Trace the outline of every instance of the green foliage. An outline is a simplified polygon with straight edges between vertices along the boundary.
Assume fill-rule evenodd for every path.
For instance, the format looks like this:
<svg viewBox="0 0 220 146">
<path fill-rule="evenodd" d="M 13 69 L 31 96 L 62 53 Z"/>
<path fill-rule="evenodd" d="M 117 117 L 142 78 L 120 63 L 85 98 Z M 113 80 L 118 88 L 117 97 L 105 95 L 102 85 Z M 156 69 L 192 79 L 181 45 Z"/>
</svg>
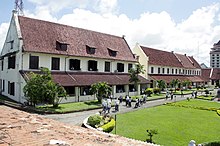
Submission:
<svg viewBox="0 0 220 146">
<path fill-rule="evenodd" d="M 159 94 L 161 92 L 160 88 L 154 88 L 153 91 L 154 94 Z"/>
<path fill-rule="evenodd" d="M 93 115 L 89 117 L 88 120 L 88 124 L 91 126 L 95 128 L 101 123 L 102 119 L 103 118 L 99 115 Z"/>
<path fill-rule="evenodd" d="M 217 113 L 220 117 L 220 110 L 216 110 Z"/>
<path fill-rule="evenodd" d="M 164 90 L 162 89 L 166 88 L 166 82 L 163 80 L 157 80 L 157 85 L 159 89 L 160 87 L 160 90 Z"/>
<path fill-rule="evenodd" d="M 53 106 L 57 107 L 59 104 L 62 98 L 61 97 L 67 98 L 66 97 L 67 95 L 65 89 L 61 86 L 53 82 L 52 79 L 51 72 L 46 68 L 42 68 L 40 73 L 38 74 L 32 73 L 32 71 L 29 75 L 30 79 L 28 80 L 26 85 L 24 86 L 23 91 L 26 98 L 29 103 L 34 106 L 39 103 L 44 103 L 53 104 Z"/>
<path fill-rule="evenodd" d="M 108 132 L 108 133 L 112 131 L 114 129 L 115 125 L 115 121 L 112 117 L 111 121 L 106 124 L 105 124 L 102 126 L 100 127 L 102 128 L 104 132 Z"/>
<path fill-rule="evenodd" d="M 203 110 L 198 110 L 191 108 L 185 108 L 169 106 L 163 106 L 160 106 L 144 109 L 139 110 L 132 112 L 117 115 L 117 129 L 116 133 L 118 135 L 144 141 L 146 140 L 146 134 L 145 129 L 158 129 L 159 134 L 153 136 L 153 140 L 159 145 L 170 146 L 183 146 L 187 145 L 189 141 L 193 138 L 197 143 L 202 143 L 206 141 L 220 141 L 219 133 L 220 129 L 219 122 L 219 117 L 214 112 Z M 219 103 L 215 102 L 211 102 L 203 100 L 191 100 L 190 102 L 186 101 L 177 102 L 177 103 L 187 105 L 191 105 L 209 107 L 219 107 Z"/>
<path fill-rule="evenodd" d="M 153 143 L 152 137 L 154 137 L 152 136 L 158 134 L 158 131 L 155 129 L 150 129 L 145 131 L 149 134 L 146 134 L 150 137 L 146 139 L 146 142 Z"/>
<path fill-rule="evenodd" d="M 175 91 L 176 93 L 176 88 L 177 88 L 180 82 L 178 79 L 173 79 L 170 83 L 170 84 L 174 89 L 175 87 Z"/>
<path fill-rule="evenodd" d="M 216 97 L 212 96 L 208 95 L 210 96 L 205 95 L 207 96 L 201 95 L 196 97 L 198 99 L 208 100 L 212 100 Z"/>
<path fill-rule="evenodd" d="M 99 102 L 101 102 L 102 98 L 105 97 L 107 97 L 110 93 L 111 95 L 112 88 L 105 82 L 101 82 L 93 84 L 92 85 L 90 91 L 91 93 L 96 95 Z"/>
<path fill-rule="evenodd" d="M 151 94 L 153 94 L 153 89 L 152 88 L 148 88 L 145 90 L 145 94 L 149 96 L 150 98 Z"/>
<path fill-rule="evenodd" d="M 205 92 L 206 96 L 208 96 L 209 92 L 210 91 L 206 89 L 204 92 Z"/>
<path fill-rule="evenodd" d="M 216 142 L 213 142 L 203 143 L 202 146 L 220 146 L 220 141 Z"/>
<path fill-rule="evenodd" d="M 191 81 L 187 80 L 183 80 L 185 81 L 181 81 L 183 82 L 181 83 L 183 87 L 189 87 L 187 86 L 191 85 Z"/>
<path fill-rule="evenodd" d="M 132 83 L 134 82 L 135 85 L 139 84 L 137 83 L 141 81 L 139 80 L 138 76 L 140 73 L 144 74 L 145 70 L 144 71 L 144 66 L 139 63 L 140 64 L 137 64 L 135 69 L 133 68 L 130 69 L 129 72 L 130 77 L 129 82 Z"/>
</svg>

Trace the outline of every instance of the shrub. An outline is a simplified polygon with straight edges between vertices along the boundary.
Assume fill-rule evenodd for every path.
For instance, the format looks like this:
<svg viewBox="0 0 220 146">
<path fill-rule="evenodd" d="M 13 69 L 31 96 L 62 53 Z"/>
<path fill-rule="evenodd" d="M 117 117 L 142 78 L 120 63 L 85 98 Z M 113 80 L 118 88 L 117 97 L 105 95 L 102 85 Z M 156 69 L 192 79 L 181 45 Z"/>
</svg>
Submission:
<svg viewBox="0 0 220 146">
<path fill-rule="evenodd" d="M 216 110 L 217 113 L 220 117 L 220 110 Z"/>
<path fill-rule="evenodd" d="M 115 120 L 114 119 L 110 119 L 112 120 L 106 124 L 100 127 L 102 128 L 104 132 L 108 132 L 109 133 L 114 129 L 115 125 Z"/>
<path fill-rule="evenodd" d="M 180 91 L 180 88 L 176 88 L 176 91 Z"/>
<path fill-rule="evenodd" d="M 210 91 L 206 89 L 204 92 L 205 92 L 206 96 L 208 96 L 209 92 Z"/>
<path fill-rule="evenodd" d="M 192 89 L 192 86 L 188 86 L 188 89 Z"/>
<path fill-rule="evenodd" d="M 101 123 L 102 119 L 103 118 L 99 115 L 93 115 L 89 117 L 88 120 L 88 124 L 93 127 L 97 127 L 97 125 L 99 125 Z"/>
<path fill-rule="evenodd" d="M 160 93 L 160 89 L 158 88 L 154 88 L 153 91 L 154 94 L 159 94 Z"/>
<path fill-rule="evenodd" d="M 212 142 L 201 144 L 204 146 L 219 146 L 220 145 L 220 141 L 218 142 Z"/>
<path fill-rule="evenodd" d="M 146 94 L 149 96 L 151 96 L 152 92 L 153 94 L 153 89 L 149 88 L 148 87 L 145 91 L 145 95 Z"/>
</svg>

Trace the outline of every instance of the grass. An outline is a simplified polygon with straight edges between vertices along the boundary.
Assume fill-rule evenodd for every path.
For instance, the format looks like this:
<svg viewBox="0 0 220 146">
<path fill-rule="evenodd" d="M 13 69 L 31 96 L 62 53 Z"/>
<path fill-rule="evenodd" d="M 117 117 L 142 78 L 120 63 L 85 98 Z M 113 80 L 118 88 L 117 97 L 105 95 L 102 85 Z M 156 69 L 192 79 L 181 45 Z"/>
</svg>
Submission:
<svg viewBox="0 0 220 146">
<path fill-rule="evenodd" d="M 220 139 L 219 134 L 220 128 L 219 124 L 220 118 L 216 113 L 217 112 L 186 108 L 176 107 L 163 105 L 163 106 L 154 107 L 140 110 L 124 114 L 117 115 L 117 119 L 116 123 L 117 125 L 117 129 L 116 134 L 135 139 L 144 141 L 148 138 L 146 130 L 149 129 L 158 129 L 158 134 L 153 137 L 153 141 L 160 145 L 169 146 L 181 146 L 188 145 L 189 141 L 193 139 L 198 143 L 201 143 L 211 141 L 219 141 Z M 184 104 L 195 106 L 216 107 L 220 107 L 219 103 L 212 102 L 199 100 L 192 100 L 190 101 L 186 101 L 178 102 L 178 104 Z"/>
<path fill-rule="evenodd" d="M 86 102 L 78 102 L 70 103 L 60 104 L 59 107 L 55 108 L 51 105 L 41 106 L 37 106 L 36 108 L 41 111 L 45 112 L 56 113 L 65 113 L 77 111 L 81 111 L 85 110 L 94 109 L 101 108 L 101 104 L 97 101 L 88 101 Z"/>
</svg>

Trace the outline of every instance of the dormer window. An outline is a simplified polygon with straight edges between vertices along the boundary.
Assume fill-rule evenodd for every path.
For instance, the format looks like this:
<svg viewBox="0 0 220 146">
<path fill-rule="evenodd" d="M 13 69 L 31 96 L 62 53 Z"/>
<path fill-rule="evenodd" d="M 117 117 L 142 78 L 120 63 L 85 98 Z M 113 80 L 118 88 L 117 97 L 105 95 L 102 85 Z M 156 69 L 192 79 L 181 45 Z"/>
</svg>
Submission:
<svg viewBox="0 0 220 146">
<path fill-rule="evenodd" d="M 57 41 L 56 42 L 56 49 L 60 51 L 66 51 L 67 49 L 67 45 L 69 44 Z"/>
<path fill-rule="evenodd" d="M 108 48 L 109 55 L 113 57 L 116 57 L 117 53 L 117 51 L 113 50 Z"/>
<path fill-rule="evenodd" d="M 94 47 L 93 47 L 86 45 L 86 50 L 87 54 L 95 54 L 95 52 L 96 48 Z"/>
</svg>

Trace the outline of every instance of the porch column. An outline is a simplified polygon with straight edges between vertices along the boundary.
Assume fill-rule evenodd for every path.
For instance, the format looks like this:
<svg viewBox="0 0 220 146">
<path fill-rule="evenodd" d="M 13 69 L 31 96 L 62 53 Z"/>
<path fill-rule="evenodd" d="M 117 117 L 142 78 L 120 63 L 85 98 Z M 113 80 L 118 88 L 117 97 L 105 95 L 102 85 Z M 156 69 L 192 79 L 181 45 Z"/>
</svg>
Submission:
<svg viewBox="0 0 220 146">
<path fill-rule="evenodd" d="M 129 85 L 124 85 L 126 95 L 129 95 Z"/>
<path fill-rule="evenodd" d="M 137 87 L 137 94 L 140 95 L 140 84 L 138 84 Z"/>
<path fill-rule="evenodd" d="M 113 97 L 115 97 L 116 91 L 116 85 L 113 85 L 112 88 L 112 93 Z"/>
<path fill-rule="evenodd" d="M 75 101 L 78 102 L 79 102 L 80 94 L 80 88 L 79 87 L 75 87 Z"/>
</svg>

